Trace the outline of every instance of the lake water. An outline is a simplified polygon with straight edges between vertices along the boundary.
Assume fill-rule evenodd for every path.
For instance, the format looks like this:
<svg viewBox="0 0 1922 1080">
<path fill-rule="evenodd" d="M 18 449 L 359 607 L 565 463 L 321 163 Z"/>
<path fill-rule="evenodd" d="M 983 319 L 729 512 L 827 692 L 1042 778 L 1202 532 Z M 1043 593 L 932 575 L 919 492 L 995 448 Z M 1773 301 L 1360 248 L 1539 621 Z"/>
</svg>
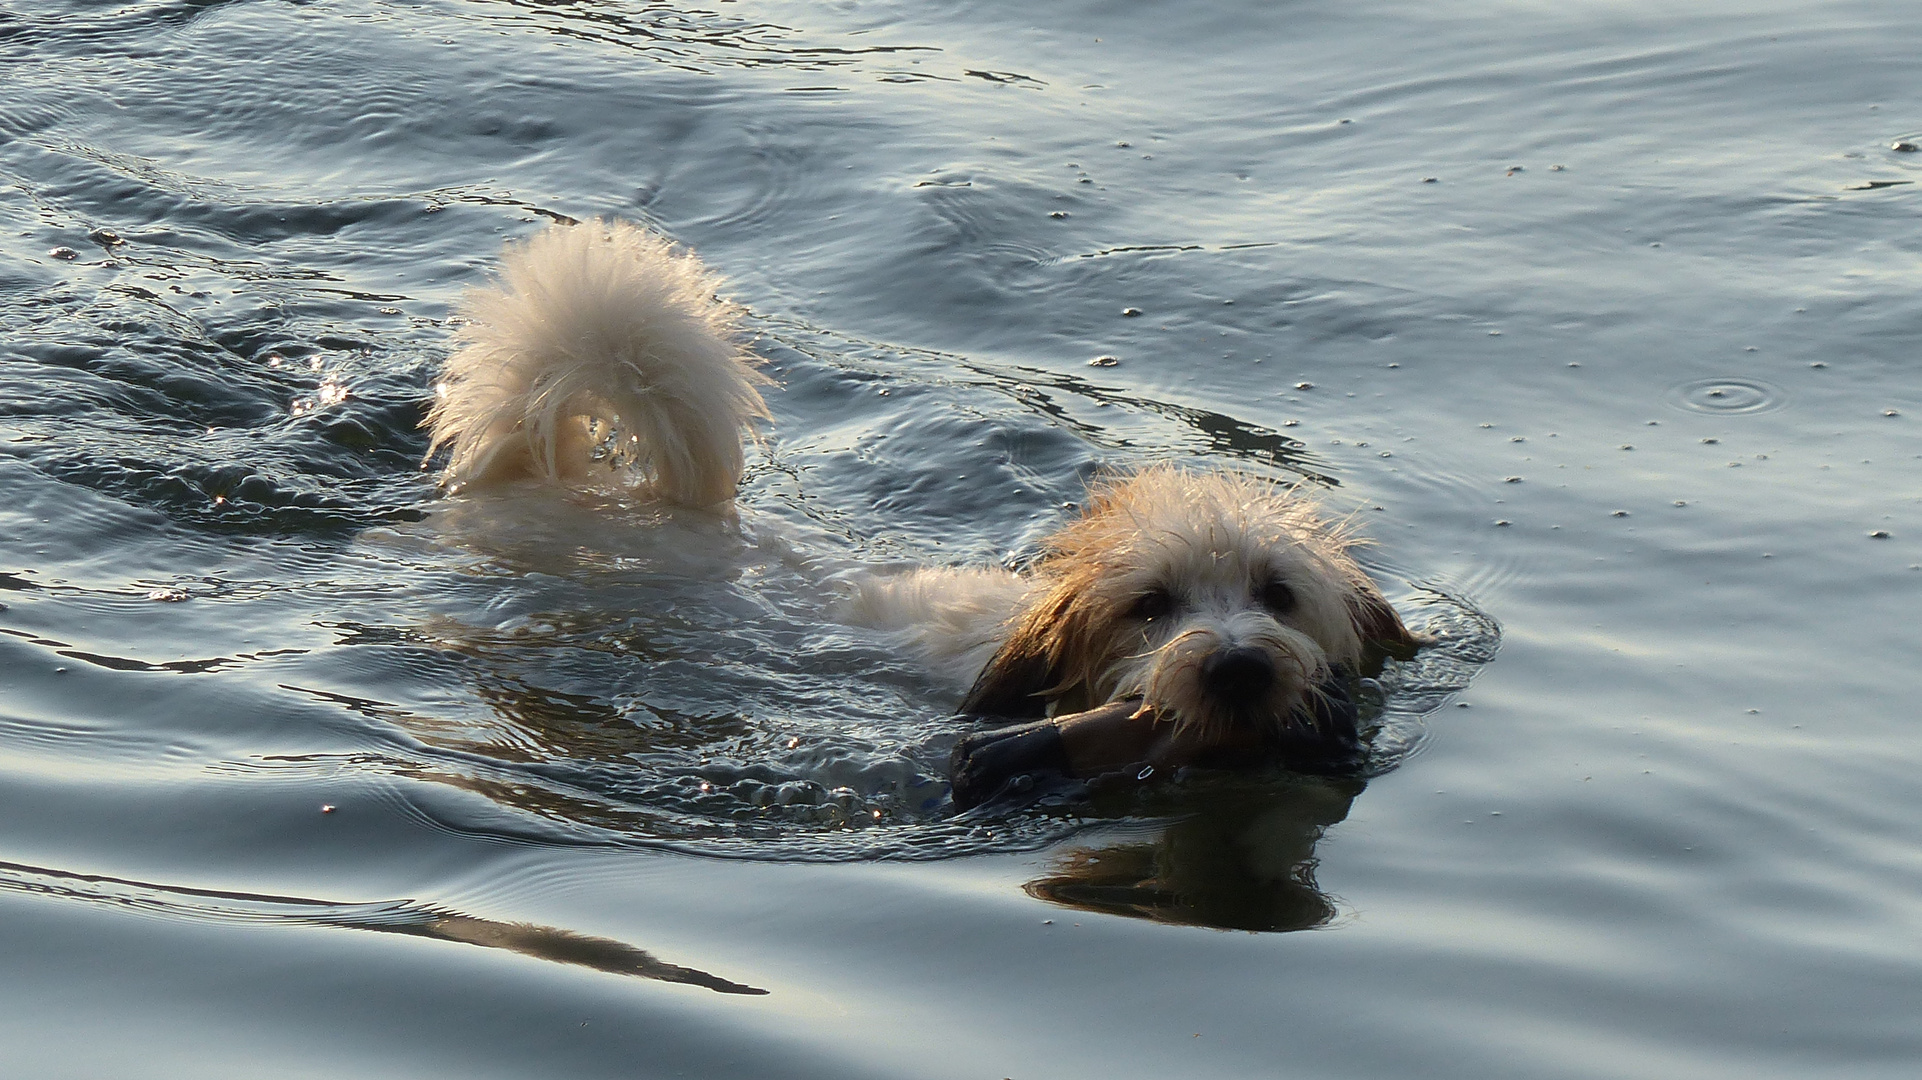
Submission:
<svg viewBox="0 0 1922 1080">
<path fill-rule="evenodd" d="M 1907 2 L 1025 3 L 255 0 L 0 0 L 0 1072 L 35 1077 L 1795 1078 L 1916 1076 L 1922 1065 L 1922 742 L 1915 692 L 1922 585 L 1922 151 L 1922 16 Z M 1366 560 L 1405 614 L 1442 644 L 1385 676 L 1374 774 L 1364 782 L 1223 776 L 955 817 L 942 778 L 955 693 L 827 615 L 839 580 L 864 568 L 1023 560 L 1097 470 L 1167 460 L 1315 479 L 1378 540 Z M 439 497 L 417 428 L 462 288 L 485 281 L 504 240 L 597 214 L 647 222 L 699 250 L 745 306 L 778 387 L 735 532 L 602 493 Z"/>
</svg>

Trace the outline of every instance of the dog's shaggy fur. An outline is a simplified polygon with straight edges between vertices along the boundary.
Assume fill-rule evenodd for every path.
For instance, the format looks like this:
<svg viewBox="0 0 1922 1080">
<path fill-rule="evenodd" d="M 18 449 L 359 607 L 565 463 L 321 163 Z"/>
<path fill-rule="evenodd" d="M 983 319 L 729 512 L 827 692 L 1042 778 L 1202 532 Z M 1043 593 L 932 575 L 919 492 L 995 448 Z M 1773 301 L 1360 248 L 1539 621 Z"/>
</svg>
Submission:
<svg viewBox="0 0 1922 1080">
<path fill-rule="evenodd" d="M 1387 605 L 1348 553 L 1355 540 L 1339 525 L 1325 521 L 1311 499 L 1252 476 L 1159 466 L 1098 487 L 1083 514 L 1053 535 L 1031 574 L 1036 588 L 963 704 L 964 711 L 1013 716 L 1084 710 L 1111 701 L 1139 698 L 1158 718 L 1208 741 L 1249 723 L 1286 723 L 1338 666 L 1360 671 L 1367 641 L 1396 636 Z"/>
<path fill-rule="evenodd" d="M 1255 728 L 1287 732 L 1315 719 L 1314 699 L 1338 666 L 1352 673 L 1418 644 L 1349 553 L 1357 541 L 1342 523 L 1327 521 L 1307 495 L 1246 474 L 1158 466 L 1096 485 L 1082 514 L 1055 533 L 1028 571 L 933 569 L 860 581 L 843 614 L 849 621 L 893 633 L 934 666 L 972 684 L 962 711 L 1014 718 L 1054 716 L 1139 698 L 1138 716 L 1173 723 L 1175 737 L 1206 745 Z M 506 252 L 500 286 L 468 293 L 461 347 L 450 359 L 428 422 L 435 450 L 449 451 L 444 481 L 463 488 L 527 476 L 563 482 L 633 465 L 653 498 L 690 507 L 724 507 L 734 495 L 742 469 L 742 440 L 767 413 L 757 388 L 767 383 L 740 342 L 737 310 L 714 297 L 717 281 L 692 255 L 633 225 L 598 223 L 549 229 Z"/>
</svg>

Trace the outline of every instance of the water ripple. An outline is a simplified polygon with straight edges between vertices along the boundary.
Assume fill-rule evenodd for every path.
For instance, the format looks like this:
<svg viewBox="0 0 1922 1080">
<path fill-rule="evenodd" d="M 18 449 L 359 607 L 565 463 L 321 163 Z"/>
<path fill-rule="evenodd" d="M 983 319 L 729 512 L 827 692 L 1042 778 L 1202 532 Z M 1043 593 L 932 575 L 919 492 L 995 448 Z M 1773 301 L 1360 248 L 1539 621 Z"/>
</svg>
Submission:
<svg viewBox="0 0 1922 1080">
<path fill-rule="evenodd" d="M 1742 378 L 1713 378 L 1692 381 L 1673 388 L 1669 392 L 1670 402 L 1684 409 L 1697 412 L 1721 414 L 1759 413 L 1782 408 L 1787 402 L 1786 392 L 1779 387 L 1757 380 Z"/>
</svg>

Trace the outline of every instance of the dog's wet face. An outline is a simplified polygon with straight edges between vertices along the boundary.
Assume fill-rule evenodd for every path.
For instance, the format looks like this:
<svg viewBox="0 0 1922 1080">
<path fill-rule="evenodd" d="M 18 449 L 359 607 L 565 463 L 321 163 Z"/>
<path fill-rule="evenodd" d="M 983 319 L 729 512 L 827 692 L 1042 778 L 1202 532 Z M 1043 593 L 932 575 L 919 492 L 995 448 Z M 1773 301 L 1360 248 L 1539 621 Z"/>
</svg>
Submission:
<svg viewBox="0 0 1922 1080">
<path fill-rule="evenodd" d="M 1357 589 L 1369 588 L 1338 530 L 1321 521 L 1312 502 L 1257 479 L 1229 474 L 1195 474 L 1173 469 L 1153 469 L 1097 491 L 1084 515 L 1056 534 L 1036 575 L 1051 585 L 1025 613 L 963 708 L 981 712 L 1017 704 L 1020 696 L 1044 698 L 1049 712 L 1074 711 L 1117 700 L 1139 698 L 1147 710 L 1201 739 L 1212 740 L 1256 726 L 1280 735 L 1314 717 L 1313 699 L 1338 663 L 1356 669 L 1364 645 L 1356 619 Z"/>
<path fill-rule="evenodd" d="M 1107 577 L 1094 590 L 1107 607 L 1110 632 L 1089 643 L 1103 651 L 1090 690 L 1100 700 L 1139 697 L 1160 716 L 1207 737 L 1250 726 L 1286 726 L 1311 693 L 1329 678 L 1332 665 L 1360 651 L 1342 596 L 1344 583 L 1301 538 L 1280 527 L 1263 505 L 1204 506 L 1183 514 L 1141 519 L 1129 548 L 1148 557 Z"/>
</svg>

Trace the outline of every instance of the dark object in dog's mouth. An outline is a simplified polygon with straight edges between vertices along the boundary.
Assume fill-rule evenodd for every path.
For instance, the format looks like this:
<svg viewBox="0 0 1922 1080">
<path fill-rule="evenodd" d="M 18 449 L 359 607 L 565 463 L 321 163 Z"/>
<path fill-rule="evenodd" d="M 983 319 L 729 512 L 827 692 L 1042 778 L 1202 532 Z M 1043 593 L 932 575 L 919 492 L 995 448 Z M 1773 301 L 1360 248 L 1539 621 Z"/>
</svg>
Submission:
<svg viewBox="0 0 1922 1080">
<path fill-rule="evenodd" d="M 1002 718 L 974 717 L 997 726 L 963 737 L 955 746 L 949 763 L 952 797 L 957 809 L 967 810 L 1004 796 L 1020 796 L 1049 781 L 1124 773 L 1147 779 L 1190 765 L 1228 769 L 1272 765 L 1315 775 L 1351 775 L 1359 771 L 1365 758 L 1349 676 L 1339 669 L 1296 709 L 1288 724 L 1248 723 L 1231 725 L 1227 731 L 1205 738 L 1144 712 L 1140 698 L 1112 702 L 1086 711 L 1037 721 L 1009 724 Z"/>
</svg>

